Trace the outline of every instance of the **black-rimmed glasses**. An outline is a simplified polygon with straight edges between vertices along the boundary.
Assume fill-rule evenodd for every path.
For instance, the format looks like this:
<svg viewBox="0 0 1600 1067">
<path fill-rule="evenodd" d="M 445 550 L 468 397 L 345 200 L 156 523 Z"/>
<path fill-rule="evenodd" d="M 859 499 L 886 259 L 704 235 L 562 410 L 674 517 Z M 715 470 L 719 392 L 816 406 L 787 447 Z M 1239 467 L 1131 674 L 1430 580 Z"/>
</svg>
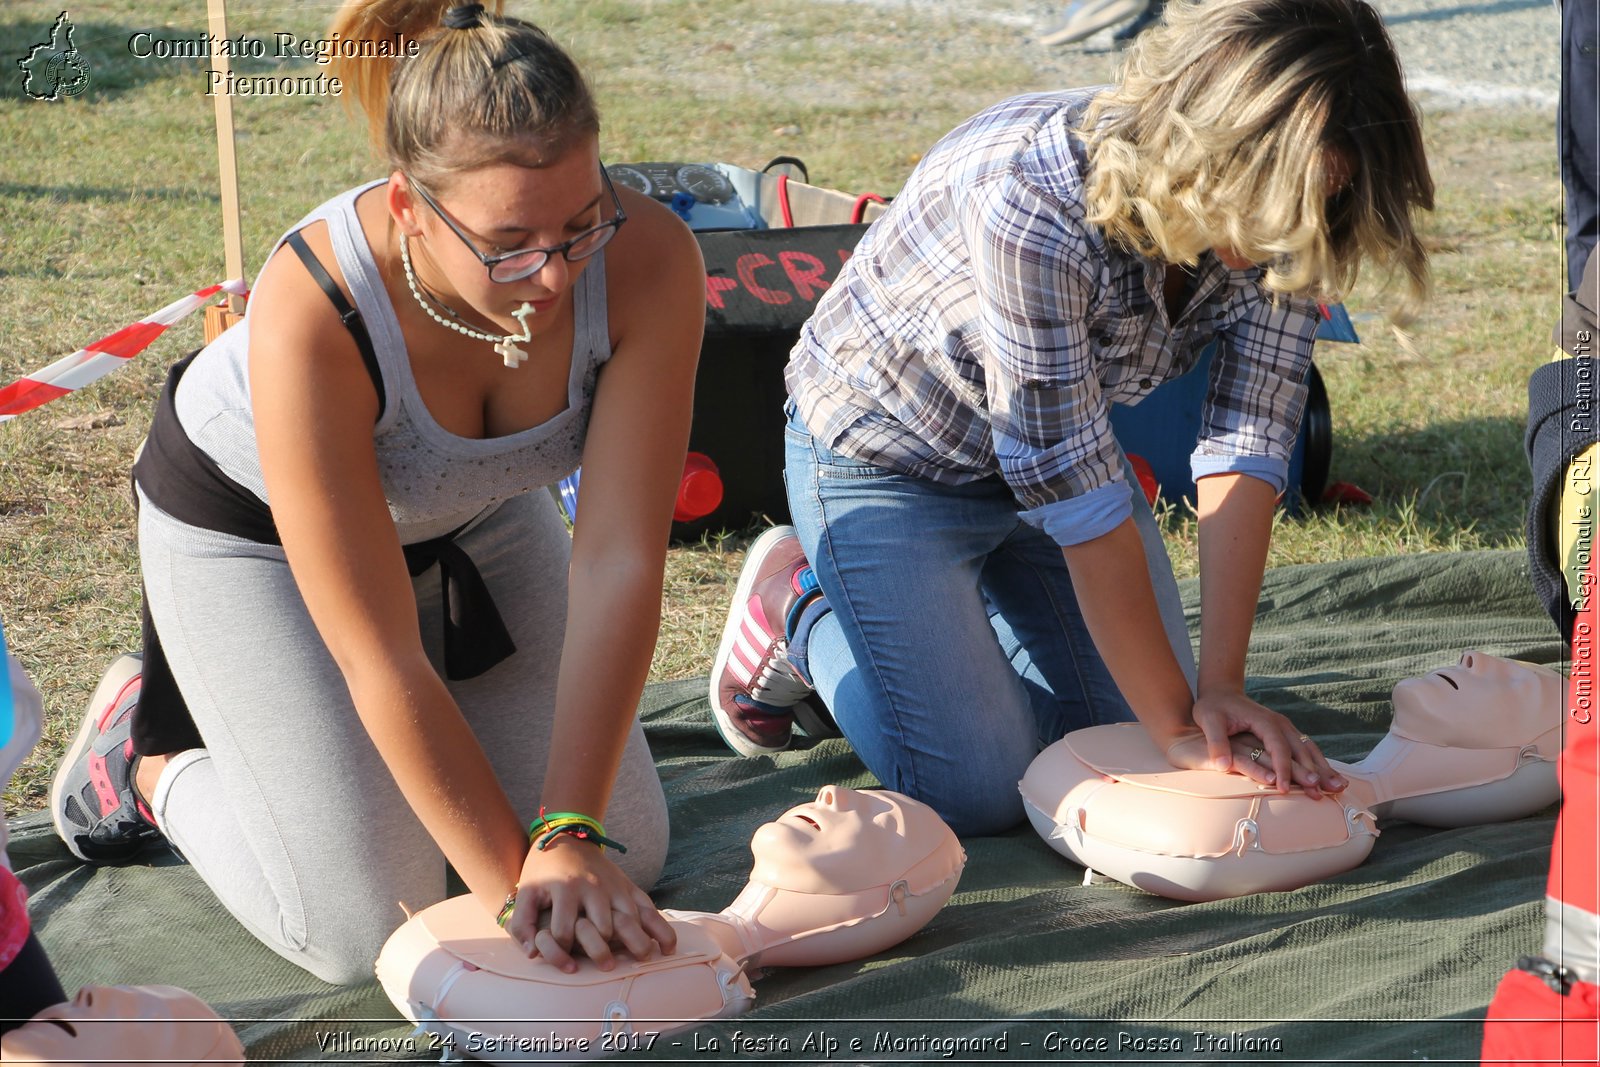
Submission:
<svg viewBox="0 0 1600 1067">
<path fill-rule="evenodd" d="M 550 256 L 559 253 L 570 263 L 593 255 L 608 243 L 627 218 L 609 175 L 602 164 L 600 172 L 615 209 L 614 217 L 558 245 L 546 247 L 524 249 L 491 256 L 481 253 L 468 236 L 422 187 L 408 177 L 409 185 L 486 267 L 491 281 L 501 283 L 518 281 L 539 271 L 548 261 Z"/>
</svg>

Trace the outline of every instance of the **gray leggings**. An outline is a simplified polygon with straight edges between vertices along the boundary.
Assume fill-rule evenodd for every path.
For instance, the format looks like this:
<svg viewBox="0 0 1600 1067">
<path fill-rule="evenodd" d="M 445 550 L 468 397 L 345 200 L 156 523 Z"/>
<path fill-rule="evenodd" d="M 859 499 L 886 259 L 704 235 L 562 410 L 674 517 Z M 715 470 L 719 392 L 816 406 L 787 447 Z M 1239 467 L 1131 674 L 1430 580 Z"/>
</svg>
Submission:
<svg viewBox="0 0 1600 1067">
<path fill-rule="evenodd" d="M 444 898 L 445 858 L 406 803 L 355 712 L 344 680 L 310 618 L 281 550 L 187 526 L 142 501 L 138 543 L 152 620 L 206 747 L 178 755 L 163 772 L 151 804 L 161 831 L 181 850 L 224 906 L 267 946 L 327 982 L 353 984 L 369 980 L 384 940 L 404 919 L 400 904 L 414 911 Z M 485 578 L 518 651 L 478 678 L 448 684 L 511 802 L 525 822 L 536 814 L 553 722 L 555 686 L 565 624 L 570 539 L 548 494 L 536 491 L 506 502 L 458 539 Z M 608 833 L 629 847 L 617 862 L 635 883 L 648 890 L 663 868 L 668 835 L 665 799 L 639 723 L 633 724 L 605 820 Z M 438 567 L 413 580 L 428 655 L 440 667 Z"/>
</svg>

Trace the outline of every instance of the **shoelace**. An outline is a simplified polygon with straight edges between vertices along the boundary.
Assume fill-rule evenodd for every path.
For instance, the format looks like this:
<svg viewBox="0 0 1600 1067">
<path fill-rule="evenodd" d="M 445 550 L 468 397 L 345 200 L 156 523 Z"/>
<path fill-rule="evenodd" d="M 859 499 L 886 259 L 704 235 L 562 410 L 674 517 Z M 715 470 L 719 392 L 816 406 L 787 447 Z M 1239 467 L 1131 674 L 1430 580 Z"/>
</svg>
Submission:
<svg viewBox="0 0 1600 1067">
<path fill-rule="evenodd" d="M 751 681 L 750 692 L 753 699 L 762 703 L 781 708 L 790 707 L 811 694 L 814 689 L 802 680 L 785 658 L 786 642 L 780 641 L 773 646 L 771 655 L 765 659 L 760 669 Z"/>
</svg>

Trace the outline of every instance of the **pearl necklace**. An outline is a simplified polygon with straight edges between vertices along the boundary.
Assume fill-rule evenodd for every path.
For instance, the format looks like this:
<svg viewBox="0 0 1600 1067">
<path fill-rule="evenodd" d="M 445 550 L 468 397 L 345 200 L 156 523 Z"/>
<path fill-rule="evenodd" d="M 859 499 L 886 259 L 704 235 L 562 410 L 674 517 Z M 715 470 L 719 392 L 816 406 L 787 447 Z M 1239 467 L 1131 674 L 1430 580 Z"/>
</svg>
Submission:
<svg viewBox="0 0 1600 1067">
<path fill-rule="evenodd" d="M 531 303 L 525 302 L 512 314 L 522 328 L 522 333 L 500 336 L 476 330 L 441 316 L 430 304 L 430 298 L 457 320 L 461 317 L 453 309 L 420 290 L 410 259 L 406 234 L 400 233 L 399 244 L 404 273 L 411 293 L 419 305 L 435 322 L 471 338 L 494 343 L 495 351 L 501 356 L 506 367 L 515 369 L 528 359 L 526 351 L 518 346 L 517 342 L 526 343 L 531 340 L 531 326 L 527 319 L 538 311 Z"/>
</svg>

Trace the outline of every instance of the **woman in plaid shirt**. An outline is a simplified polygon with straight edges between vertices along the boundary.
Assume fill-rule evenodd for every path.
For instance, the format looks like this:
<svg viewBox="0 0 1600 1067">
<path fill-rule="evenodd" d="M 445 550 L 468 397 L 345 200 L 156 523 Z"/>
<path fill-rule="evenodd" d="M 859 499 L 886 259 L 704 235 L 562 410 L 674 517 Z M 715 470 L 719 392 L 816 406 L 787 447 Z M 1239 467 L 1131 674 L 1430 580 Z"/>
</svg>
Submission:
<svg viewBox="0 0 1600 1067">
<path fill-rule="evenodd" d="M 1171 5 L 1165 23 L 1139 38 L 1116 85 L 1010 99 L 970 119 L 931 149 L 807 322 L 788 366 L 787 482 L 795 527 L 771 530 L 751 549 L 712 676 L 712 707 L 723 738 L 746 755 L 785 747 L 795 720 L 814 730 L 823 705 L 882 784 L 929 803 L 960 833 L 1000 832 L 1024 818 L 1015 784 L 1039 748 L 1075 728 L 1137 718 L 1175 766 L 1228 769 L 1287 791 L 1292 781 L 1314 796 L 1344 787 L 1310 738 L 1244 693 L 1244 662 L 1272 525 L 1302 411 L 1319 301 L 1347 293 L 1366 255 L 1387 266 L 1398 283 L 1401 316 L 1422 300 L 1428 269 L 1413 217 L 1432 206 L 1432 180 L 1396 54 L 1376 12 L 1362 0 L 1209 0 Z M 1162 539 L 1107 421 L 1110 403 L 1132 404 L 1192 366 L 1209 343 L 1216 346 L 1192 469 L 1198 483 L 1202 606 L 1198 671 Z"/>
</svg>

